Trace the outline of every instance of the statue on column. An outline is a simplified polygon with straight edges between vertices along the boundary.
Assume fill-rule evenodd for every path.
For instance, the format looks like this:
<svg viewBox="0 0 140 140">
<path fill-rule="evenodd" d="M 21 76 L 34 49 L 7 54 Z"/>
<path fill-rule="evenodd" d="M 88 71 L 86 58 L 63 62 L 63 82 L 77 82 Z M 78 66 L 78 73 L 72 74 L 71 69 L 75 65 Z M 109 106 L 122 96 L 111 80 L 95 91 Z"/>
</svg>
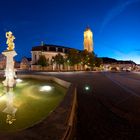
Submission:
<svg viewBox="0 0 140 140">
<path fill-rule="evenodd" d="M 7 50 L 11 51 L 14 50 L 15 46 L 14 42 L 13 42 L 15 38 L 12 33 L 11 31 L 7 32 L 6 33 L 7 42 L 6 43 L 8 46 Z"/>
<path fill-rule="evenodd" d="M 6 56 L 6 63 L 5 76 L 6 78 L 3 82 L 4 86 L 7 87 L 13 88 L 16 84 L 15 77 L 16 77 L 15 73 L 14 64 L 14 59 L 13 59 L 17 54 L 14 49 L 15 47 L 15 45 L 13 41 L 14 41 L 15 37 L 14 37 L 12 32 L 10 31 L 8 32 L 6 32 L 6 36 L 7 40 L 6 43 L 8 46 L 6 51 L 2 52 L 2 54 Z"/>
</svg>

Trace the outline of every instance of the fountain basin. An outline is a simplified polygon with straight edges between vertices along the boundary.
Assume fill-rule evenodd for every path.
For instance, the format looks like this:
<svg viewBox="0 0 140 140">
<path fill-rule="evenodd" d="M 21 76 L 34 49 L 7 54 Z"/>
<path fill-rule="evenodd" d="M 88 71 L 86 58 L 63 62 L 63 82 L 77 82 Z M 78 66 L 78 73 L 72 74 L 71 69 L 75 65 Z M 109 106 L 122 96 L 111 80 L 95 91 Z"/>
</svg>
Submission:
<svg viewBox="0 0 140 140">
<path fill-rule="evenodd" d="M 48 78 L 47 80 L 39 77 L 34 79 L 33 77 L 28 77 L 24 76 L 24 79 L 22 76 L 22 82 L 17 83 L 16 88 L 15 86 L 13 90 L 14 98 L 14 106 L 18 109 L 16 115 L 16 121 L 14 121 L 14 123 L 10 125 L 6 123 L 6 114 L 1 111 L 6 107 L 6 96 L 3 85 L 1 83 L 0 86 L 0 91 L 1 95 L 0 100 L 0 131 L 3 132 L 7 132 L 23 130 L 25 129 L 33 126 L 44 120 L 51 112 L 53 112 L 63 99 L 67 91 L 67 86 L 68 88 L 69 84 L 65 87 L 61 86 L 62 83 L 58 80 L 57 83 L 54 80 Z M 39 90 L 44 87 L 49 87 L 49 90 Z"/>
</svg>

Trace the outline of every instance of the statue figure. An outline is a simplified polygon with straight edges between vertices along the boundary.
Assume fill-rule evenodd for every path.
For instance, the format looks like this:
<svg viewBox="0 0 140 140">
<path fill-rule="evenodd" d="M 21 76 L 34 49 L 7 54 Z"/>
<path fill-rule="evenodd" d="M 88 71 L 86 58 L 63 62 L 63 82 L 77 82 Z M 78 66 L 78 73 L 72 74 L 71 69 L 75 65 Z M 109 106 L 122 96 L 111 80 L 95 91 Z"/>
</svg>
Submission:
<svg viewBox="0 0 140 140">
<path fill-rule="evenodd" d="M 14 50 L 15 46 L 14 42 L 13 42 L 15 38 L 12 33 L 11 31 L 7 32 L 6 33 L 7 42 L 6 43 L 8 46 L 7 50 L 11 51 Z"/>
</svg>

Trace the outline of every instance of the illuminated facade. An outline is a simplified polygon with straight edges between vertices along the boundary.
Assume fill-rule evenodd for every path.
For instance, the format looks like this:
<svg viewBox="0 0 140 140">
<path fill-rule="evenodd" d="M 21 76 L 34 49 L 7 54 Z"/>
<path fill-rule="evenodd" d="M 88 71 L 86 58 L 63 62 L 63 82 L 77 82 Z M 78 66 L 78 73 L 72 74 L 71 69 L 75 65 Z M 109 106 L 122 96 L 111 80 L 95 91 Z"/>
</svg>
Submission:
<svg viewBox="0 0 140 140">
<path fill-rule="evenodd" d="M 23 57 L 20 64 L 20 69 L 21 69 L 25 70 L 30 68 L 31 64 L 31 58 Z"/>
<path fill-rule="evenodd" d="M 32 62 L 31 69 L 34 70 L 40 70 L 40 67 L 38 67 L 37 63 L 41 55 L 44 55 L 45 56 L 48 61 L 49 59 L 49 66 L 46 67 L 46 70 L 56 70 L 58 69 L 58 65 L 56 63 L 52 63 L 54 60 L 54 58 L 59 52 L 65 59 L 66 55 L 70 49 L 73 49 L 71 48 L 70 48 L 62 46 L 55 45 L 45 44 L 41 44 L 41 46 L 39 46 L 33 47 L 31 52 L 32 56 Z M 60 67 L 61 71 L 63 69 L 69 69 L 65 67 L 67 66 L 61 65 Z"/>
<path fill-rule="evenodd" d="M 33 47 L 31 52 L 32 56 L 32 64 L 36 64 L 38 61 L 40 56 L 43 55 L 47 58 L 45 59 L 48 59 L 51 64 L 51 62 L 52 58 L 54 57 L 59 53 L 64 56 L 65 56 L 65 55 L 71 48 L 64 47 L 62 46 L 52 45 L 48 45 L 44 44 L 44 45 Z"/>
<path fill-rule="evenodd" d="M 6 65 L 6 57 L 2 54 L 0 54 L 0 69 L 5 69 Z"/>
<path fill-rule="evenodd" d="M 88 51 L 89 52 L 93 52 L 93 34 L 90 28 L 88 26 L 84 32 L 84 44 L 83 42 L 84 46 L 84 49 Z"/>
</svg>

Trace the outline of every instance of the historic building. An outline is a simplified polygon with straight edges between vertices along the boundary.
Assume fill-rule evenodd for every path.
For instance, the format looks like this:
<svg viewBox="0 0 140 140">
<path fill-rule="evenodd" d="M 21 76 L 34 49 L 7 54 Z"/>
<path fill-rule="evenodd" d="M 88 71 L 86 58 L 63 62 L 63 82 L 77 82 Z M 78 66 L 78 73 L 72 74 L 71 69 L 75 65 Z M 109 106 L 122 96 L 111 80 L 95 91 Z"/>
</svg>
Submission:
<svg viewBox="0 0 140 140">
<path fill-rule="evenodd" d="M 19 61 L 13 61 L 15 62 L 14 66 L 16 69 L 20 69 L 20 65 L 22 63 Z"/>
<path fill-rule="evenodd" d="M 117 71 L 131 71 L 135 70 L 137 66 L 136 63 L 135 63 L 132 61 L 127 61 L 112 59 L 113 58 L 102 57 L 103 65 L 103 69 L 106 71 L 116 70 Z"/>
<path fill-rule="evenodd" d="M 43 44 L 42 42 L 40 46 L 33 47 L 31 51 L 32 61 L 31 69 L 34 70 L 41 70 L 41 66 L 39 64 L 38 66 L 38 61 L 41 55 L 45 56 L 45 57 L 48 61 L 49 62 L 49 66 L 46 67 L 46 69 L 44 68 L 42 69 L 48 70 L 58 70 L 58 65 L 55 63 L 51 63 L 53 62 L 53 58 L 59 53 L 64 56 L 65 59 L 66 55 L 70 49 L 74 49 L 72 48 L 61 46 L 55 45 Z M 84 47 L 83 50 L 86 50 L 91 53 L 94 51 L 93 48 L 93 34 L 90 28 L 88 26 L 85 31 L 84 30 L 83 43 Z M 83 63 L 79 64 L 78 65 L 73 67 L 69 65 L 63 64 L 65 65 L 61 65 L 61 70 L 82 70 L 88 68 L 85 64 L 84 68 L 82 64 Z M 24 63 L 20 65 L 23 65 L 22 68 L 27 67 L 24 65 L 25 59 L 22 63 Z M 78 50 L 79 52 L 81 51 L 79 50 Z"/>
<path fill-rule="evenodd" d="M 31 65 L 31 58 L 23 57 L 20 64 L 20 69 L 26 70 L 30 69 Z"/>
<path fill-rule="evenodd" d="M 3 70 L 6 68 L 6 56 L 5 56 L 2 54 L 0 54 L 0 69 Z M 20 68 L 20 62 L 14 60 L 14 67 L 16 68 Z"/>
<path fill-rule="evenodd" d="M 73 48 L 63 47 L 65 46 L 51 45 L 47 44 L 43 44 L 40 46 L 33 47 L 31 52 L 32 56 L 32 64 L 37 64 L 38 61 L 40 56 L 43 55 L 49 60 L 50 63 L 53 57 L 54 57 L 59 53 L 64 56 L 65 56 L 66 53 L 71 49 Z"/>
<path fill-rule="evenodd" d="M 88 26 L 84 32 L 84 40 L 83 45 L 84 43 L 84 49 L 85 49 L 89 52 L 93 52 L 94 51 L 93 48 L 94 43 L 93 42 L 93 34 L 90 28 Z"/>
<path fill-rule="evenodd" d="M 6 65 L 6 57 L 2 54 L 0 54 L 0 69 L 5 69 Z"/>
<path fill-rule="evenodd" d="M 53 58 L 59 53 L 65 57 L 69 50 L 73 48 L 71 48 L 62 46 L 54 45 L 45 44 L 41 44 L 40 46 L 33 47 L 31 52 L 32 56 L 32 64 L 31 69 L 34 70 L 40 70 L 40 67 L 38 66 L 37 65 L 39 59 L 41 55 L 44 55 L 49 62 L 50 65 L 45 69 L 47 70 L 57 70 L 58 68 L 57 64 L 53 63 L 52 65 L 52 61 L 54 61 Z M 66 68 L 65 67 L 61 65 L 61 70 L 64 69 L 68 69 Z"/>
<path fill-rule="evenodd" d="M 40 46 L 33 47 L 31 52 L 32 56 L 32 67 L 37 67 L 34 65 L 36 65 L 41 55 L 44 55 L 51 65 L 51 62 L 53 58 L 54 57 L 59 53 L 65 57 L 66 53 L 71 49 L 73 48 L 71 48 L 62 46 L 54 45 L 44 44 L 42 42 Z M 92 32 L 88 26 L 84 32 L 84 49 L 85 49 L 89 52 L 93 52 L 93 36 Z M 53 66 L 53 70 L 54 68 L 56 66 Z"/>
</svg>

